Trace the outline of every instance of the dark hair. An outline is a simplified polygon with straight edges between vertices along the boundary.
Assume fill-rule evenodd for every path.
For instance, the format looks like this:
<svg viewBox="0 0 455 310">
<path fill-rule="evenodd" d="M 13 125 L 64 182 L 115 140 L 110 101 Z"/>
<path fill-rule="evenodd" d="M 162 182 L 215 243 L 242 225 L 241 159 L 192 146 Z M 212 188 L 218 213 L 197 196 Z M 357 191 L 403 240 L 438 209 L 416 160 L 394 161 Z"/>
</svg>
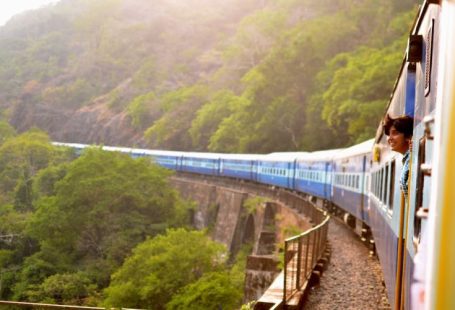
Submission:
<svg viewBox="0 0 455 310">
<path fill-rule="evenodd" d="M 413 123 L 414 119 L 411 117 L 407 115 L 401 116 L 394 118 L 390 117 L 388 113 L 384 118 L 383 123 L 383 127 L 384 133 L 388 136 L 389 136 L 391 127 L 393 126 L 398 132 L 403 133 L 406 138 L 410 138 L 412 136 L 413 132 Z"/>
</svg>

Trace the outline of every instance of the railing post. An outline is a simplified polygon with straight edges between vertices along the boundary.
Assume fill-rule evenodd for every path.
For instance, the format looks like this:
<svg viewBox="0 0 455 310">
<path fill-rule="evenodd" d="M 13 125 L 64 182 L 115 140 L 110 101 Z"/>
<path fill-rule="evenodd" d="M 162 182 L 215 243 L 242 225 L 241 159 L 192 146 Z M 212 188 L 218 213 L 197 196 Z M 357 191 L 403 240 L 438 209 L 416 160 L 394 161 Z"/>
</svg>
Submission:
<svg viewBox="0 0 455 310">
<path fill-rule="evenodd" d="M 296 289 L 299 289 L 301 285 L 300 281 L 301 269 L 301 262 L 302 242 L 302 238 L 301 235 L 298 239 L 298 245 L 297 262 L 297 272 Z"/>
<path fill-rule="evenodd" d="M 310 244 L 310 236 L 307 235 L 306 237 L 307 241 L 306 250 L 305 269 L 305 277 L 309 276 L 308 275 L 308 260 Z"/>
<path fill-rule="evenodd" d="M 286 297 L 287 285 L 287 281 L 288 269 L 287 271 L 288 264 L 287 259 L 288 247 L 288 243 L 289 242 L 285 241 L 284 254 L 284 282 L 283 299 L 283 303 L 286 304 Z"/>
<path fill-rule="evenodd" d="M 313 231 L 313 237 L 312 250 L 311 269 L 315 268 L 314 267 L 315 256 L 317 255 L 315 250 L 316 248 L 316 241 L 317 243 L 316 236 L 316 235 Z"/>
</svg>

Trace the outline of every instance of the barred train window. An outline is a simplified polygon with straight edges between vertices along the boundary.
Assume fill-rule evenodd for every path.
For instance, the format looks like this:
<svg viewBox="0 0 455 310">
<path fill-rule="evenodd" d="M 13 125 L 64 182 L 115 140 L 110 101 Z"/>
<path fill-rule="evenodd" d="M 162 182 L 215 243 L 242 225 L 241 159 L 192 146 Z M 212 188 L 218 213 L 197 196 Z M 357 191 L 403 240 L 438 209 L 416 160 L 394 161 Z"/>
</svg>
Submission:
<svg viewBox="0 0 455 310">
<path fill-rule="evenodd" d="M 388 204 L 389 210 L 393 210 L 393 203 L 394 193 L 395 175 L 395 161 L 394 159 L 391 163 L 390 168 L 390 176 L 389 195 L 389 199 Z"/>
<path fill-rule="evenodd" d="M 425 97 L 426 95 L 427 97 L 430 92 L 432 64 L 433 42 L 433 35 L 434 23 L 434 19 L 432 19 L 432 23 L 430 28 L 429 29 L 426 37 L 426 41 L 425 70 Z"/>
<path fill-rule="evenodd" d="M 388 187 L 389 183 L 388 176 L 389 165 L 387 164 L 384 169 L 385 176 L 384 177 L 384 189 L 382 197 L 382 202 L 383 200 L 384 204 L 387 204 L 387 194 L 389 186 Z"/>
</svg>

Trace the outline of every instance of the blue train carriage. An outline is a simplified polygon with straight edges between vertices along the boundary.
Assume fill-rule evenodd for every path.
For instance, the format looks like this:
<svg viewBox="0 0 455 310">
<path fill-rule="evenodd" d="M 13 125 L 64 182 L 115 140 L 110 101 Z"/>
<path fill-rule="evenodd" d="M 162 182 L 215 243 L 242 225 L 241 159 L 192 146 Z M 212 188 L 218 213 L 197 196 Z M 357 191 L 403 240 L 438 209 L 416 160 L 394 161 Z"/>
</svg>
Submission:
<svg viewBox="0 0 455 310">
<path fill-rule="evenodd" d="M 258 182 L 272 185 L 290 189 L 295 190 L 294 179 L 296 160 L 297 157 L 302 155 L 304 153 L 270 153 L 272 154 L 263 155 L 262 158 L 258 161 L 258 165 L 257 180 Z"/>
<path fill-rule="evenodd" d="M 368 156 L 371 152 L 374 141 L 371 139 L 338 152 L 335 156 L 333 162 L 332 176 L 333 180 L 332 193 L 332 202 L 345 211 L 345 221 L 354 228 L 362 229 L 363 223 L 369 223 L 369 218 L 367 214 L 368 210 L 368 204 L 365 204 L 366 185 L 368 184 L 367 162 Z"/>
<path fill-rule="evenodd" d="M 173 151 L 155 150 L 139 150 L 143 155 L 151 158 L 155 163 L 168 169 L 178 171 L 182 170 L 183 156 L 184 152 Z"/>
<path fill-rule="evenodd" d="M 222 154 L 220 160 L 220 170 L 219 175 L 225 177 L 229 177 L 253 181 L 257 181 L 258 162 L 262 157 L 262 155 L 248 154 Z"/>
<path fill-rule="evenodd" d="M 181 171 L 209 175 L 215 176 L 219 175 L 220 161 L 222 154 L 210 153 L 188 152 L 184 152 L 182 158 Z"/>
<path fill-rule="evenodd" d="M 331 200 L 332 180 L 332 174 L 333 158 L 335 154 L 341 151 L 341 150 L 334 150 L 320 151 L 298 155 L 296 162 L 296 168 L 294 185 L 296 190 L 302 192 L 307 193 L 313 196 L 326 200 Z"/>
</svg>

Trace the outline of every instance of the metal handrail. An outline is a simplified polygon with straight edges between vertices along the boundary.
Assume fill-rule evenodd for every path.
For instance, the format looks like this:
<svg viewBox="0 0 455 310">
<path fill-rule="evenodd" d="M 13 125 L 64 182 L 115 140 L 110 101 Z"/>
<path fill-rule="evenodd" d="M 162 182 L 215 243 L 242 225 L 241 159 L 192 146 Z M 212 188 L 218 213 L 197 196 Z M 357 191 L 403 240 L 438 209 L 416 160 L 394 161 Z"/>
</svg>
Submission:
<svg viewBox="0 0 455 310">
<path fill-rule="evenodd" d="M 322 220 L 318 225 L 296 236 L 291 237 L 285 240 L 284 265 L 284 276 L 283 299 L 285 305 L 288 300 L 292 298 L 295 293 L 299 292 L 309 279 L 319 259 L 323 256 L 326 245 L 328 230 L 328 225 L 330 217 L 326 212 L 316 207 L 317 212 L 313 214 L 313 220 L 319 221 Z"/>
<path fill-rule="evenodd" d="M 97 307 L 79 306 L 69 305 L 47 304 L 33 303 L 29 302 L 7 301 L 1 301 L 0 299 L 0 305 L 7 305 L 20 307 L 29 308 L 51 309 L 69 309 L 100 310 L 104 310 L 107 308 Z"/>
<path fill-rule="evenodd" d="M 33 303 L 29 302 L 9 301 L 4 301 L 0 300 L 0 306 L 3 305 L 15 306 L 17 307 L 31 309 L 67 309 L 78 310 L 76 309 L 85 310 L 104 310 L 108 309 L 111 310 L 115 309 L 124 310 L 140 310 L 142 309 L 120 308 L 111 308 L 95 307 L 83 306 L 65 305 L 53 304 Z"/>
</svg>

